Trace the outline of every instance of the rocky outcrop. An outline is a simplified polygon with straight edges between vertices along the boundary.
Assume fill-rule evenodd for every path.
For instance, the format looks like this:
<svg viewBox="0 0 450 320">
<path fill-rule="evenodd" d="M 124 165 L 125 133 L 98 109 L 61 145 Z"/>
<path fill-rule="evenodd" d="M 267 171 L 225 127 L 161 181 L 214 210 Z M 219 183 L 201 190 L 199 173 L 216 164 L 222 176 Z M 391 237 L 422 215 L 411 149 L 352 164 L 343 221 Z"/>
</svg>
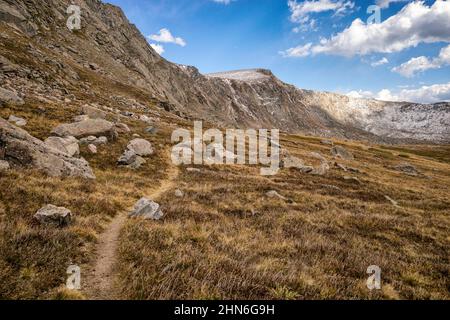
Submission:
<svg viewBox="0 0 450 320">
<path fill-rule="evenodd" d="M 115 140 L 117 137 L 117 133 L 115 129 L 114 124 L 108 121 L 101 119 L 91 119 L 68 124 L 62 124 L 55 128 L 51 133 L 57 136 L 62 137 L 72 136 L 78 139 L 91 136 L 99 137 L 102 136 L 106 136 L 110 140 Z"/>
<path fill-rule="evenodd" d="M 65 138 L 57 137 L 50 137 L 45 140 L 45 144 L 59 151 L 67 154 L 72 157 L 75 156 L 79 156 L 80 152 L 78 141 L 75 137 L 70 136 Z"/>
<path fill-rule="evenodd" d="M 42 141 L 33 137 L 24 130 L 17 127 L 0 118 L 0 160 L 6 160 L 10 165 L 15 166 L 34 168 L 43 171 L 49 175 L 53 176 L 72 177 L 79 177 L 95 179 L 93 172 L 87 161 L 83 159 L 74 158 L 49 146 Z"/>
</svg>

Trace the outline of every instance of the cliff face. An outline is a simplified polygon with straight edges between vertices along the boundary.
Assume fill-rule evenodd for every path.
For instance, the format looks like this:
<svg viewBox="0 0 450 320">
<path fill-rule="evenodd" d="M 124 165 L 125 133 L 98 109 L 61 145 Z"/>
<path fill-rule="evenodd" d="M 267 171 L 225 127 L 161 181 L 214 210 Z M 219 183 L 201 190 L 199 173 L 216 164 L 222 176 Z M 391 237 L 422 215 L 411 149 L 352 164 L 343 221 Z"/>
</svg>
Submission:
<svg viewBox="0 0 450 320">
<path fill-rule="evenodd" d="M 150 46 L 134 25 L 130 23 L 119 8 L 94 0 L 78 1 L 82 11 L 82 30 L 73 32 L 66 28 L 68 0 L 0 0 L 0 24 L 4 45 L 0 49 L 3 66 L 16 66 L 16 72 L 2 73 L 0 79 L 2 86 L 15 90 L 25 96 L 36 94 L 59 98 L 68 92 L 76 96 L 71 100 L 91 99 L 114 105 L 120 99 L 111 93 L 98 89 L 97 82 L 109 83 L 126 91 L 136 91 L 135 99 L 122 101 L 122 108 L 133 109 L 152 101 L 167 111 L 185 118 L 205 119 L 222 126 L 278 128 L 290 132 L 342 138 L 365 139 L 388 142 L 398 139 L 425 140 L 435 142 L 450 142 L 450 105 L 445 103 L 434 105 L 380 102 L 375 100 L 353 99 L 342 95 L 301 90 L 280 81 L 268 70 L 246 70 L 206 75 L 200 74 L 196 68 L 174 64 L 160 57 Z"/>
</svg>

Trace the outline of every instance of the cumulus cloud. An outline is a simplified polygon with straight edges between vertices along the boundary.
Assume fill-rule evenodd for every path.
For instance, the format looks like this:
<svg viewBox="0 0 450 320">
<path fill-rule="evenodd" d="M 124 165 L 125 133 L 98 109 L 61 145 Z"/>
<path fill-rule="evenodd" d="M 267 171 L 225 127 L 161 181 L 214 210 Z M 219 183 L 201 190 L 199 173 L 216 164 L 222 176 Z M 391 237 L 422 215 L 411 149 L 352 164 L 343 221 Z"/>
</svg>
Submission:
<svg viewBox="0 0 450 320">
<path fill-rule="evenodd" d="M 171 34 L 170 30 L 164 28 L 160 30 L 158 34 L 154 34 L 147 37 L 154 41 L 164 43 L 171 43 L 179 45 L 183 47 L 187 45 L 186 44 L 185 40 L 179 37 L 175 37 Z"/>
<path fill-rule="evenodd" d="M 376 67 L 389 63 L 389 60 L 385 57 L 383 57 L 383 58 L 377 61 L 372 62 L 371 65 L 372 67 Z"/>
<path fill-rule="evenodd" d="M 317 44 L 310 47 L 307 55 L 322 54 L 338 55 L 351 57 L 357 55 L 366 55 L 374 53 L 388 53 L 399 52 L 405 49 L 416 46 L 422 43 L 450 42 L 450 1 L 439 0 L 429 7 L 422 1 L 418 1 L 410 3 L 397 13 L 381 23 L 367 24 L 358 18 L 352 22 L 351 26 L 328 39 L 323 39 Z M 289 52 L 295 52 L 294 47 L 285 51 L 285 56 L 289 56 Z"/>
<path fill-rule="evenodd" d="M 312 43 L 309 43 L 303 46 L 300 46 L 286 50 L 287 51 L 280 51 L 280 54 L 285 57 L 304 57 L 309 55 L 310 54 L 310 50 L 312 46 Z"/>
<path fill-rule="evenodd" d="M 341 15 L 346 13 L 350 11 L 355 7 L 355 2 L 348 0 L 309 0 L 305 1 L 297 2 L 297 0 L 288 0 L 288 6 L 291 13 L 290 21 L 300 24 L 301 26 L 294 29 L 294 33 L 303 30 L 308 27 L 313 27 L 316 23 L 315 19 L 311 19 L 311 15 L 326 12 L 334 12 L 335 15 Z"/>
<path fill-rule="evenodd" d="M 377 94 L 370 91 L 352 91 L 346 94 L 347 96 L 355 98 L 371 98 L 384 101 L 402 101 L 420 103 L 433 103 L 446 101 L 450 101 L 450 82 L 448 83 L 440 84 L 436 84 L 428 86 L 422 86 L 418 88 L 412 89 L 403 89 L 397 92 L 393 92 L 387 89 L 380 90 Z"/>
<path fill-rule="evenodd" d="M 232 1 L 236 1 L 234 0 L 211 0 L 214 2 L 223 4 L 227 5 L 231 3 Z"/>
<path fill-rule="evenodd" d="M 158 44 L 150 43 L 150 46 L 160 55 L 162 55 L 165 51 L 163 46 Z"/>
<path fill-rule="evenodd" d="M 423 56 L 413 58 L 397 67 L 393 68 L 392 71 L 400 74 L 406 77 L 412 77 L 416 74 L 431 69 L 437 69 L 450 64 L 450 45 L 440 50 L 439 56 L 434 58 L 430 58 Z"/>
</svg>

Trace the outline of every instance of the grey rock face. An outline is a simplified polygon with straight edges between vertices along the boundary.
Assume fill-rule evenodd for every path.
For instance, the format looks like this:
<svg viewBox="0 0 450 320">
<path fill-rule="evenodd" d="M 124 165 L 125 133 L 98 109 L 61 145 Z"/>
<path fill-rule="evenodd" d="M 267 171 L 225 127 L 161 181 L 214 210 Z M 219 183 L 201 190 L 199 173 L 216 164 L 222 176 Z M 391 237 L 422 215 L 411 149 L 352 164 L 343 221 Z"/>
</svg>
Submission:
<svg viewBox="0 0 450 320">
<path fill-rule="evenodd" d="M 77 159 L 50 147 L 42 141 L 33 137 L 24 130 L 14 126 L 0 117 L 0 160 L 7 160 L 8 162 L 18 166 L 35 168 L 44 172 L 52 176 L 75 177 L 79 177 L 95 179 L 93 172 L 88 162 L 83 159 Z"/>
<path fill-rule="evenodd" d="M 108 143 L 108 141 L 107 137 L 103 136 L 102 136 L 98 138 L 97 138 L 93 141 L 92 142 L 93 145 L 97 146 L 104 145 Z"/>
<path fill-rule="evenodd" d="M 119 133 L 127 133 L 131 131 L 129 127 L 127 127 L 129 126 L 123 123 L 116 123 L 115 126 L 116 131 Z"/>
<path fill-rule="evenodd" d="M 79 156 L 80 152 L 79 147 L 78 140 L 74 137 L 69 136 L 64 138 L 58 137 L 50 137 L 45 140 L 45 144 L 63 153 L 65 153 L 72 157 L 77 156 Z"/>
<path fill-rule="evenodd" d="M 106 117 L 106 112 L 95 107 L 90 106 L 88 105 L 84 105 L 83 107 L 82 105 L 81 111 L 83 115 L 87 115 L 90 119 L 105 119 Z"/>
<path fill-rule="evenodd" d="M 97 152 L 97 147 L 95 145 L 91 144 L 89 144 L 88 147 L 89 152 L 93 154 L 96 154 Z"/>
<path fill-rule="evenodd" d="M 72 220 L 72 214 L 70 210 L 66 208 L 62 207 L 58 207 L 50 204 L 48 204 L 36 212 L 34 217 L 40 224 L 49 225 L 54 225 L 60 227 L 66 226 L 70 224 Z"/>
<path fill-rule="evenodd" d="M 180 198 L 181 198 L 185 195 L 184 194 L 180 189 L 176 189 L 174 193 L 175 197 Z"/>
<path fill-rule="evenodd" d="M 24 100 L 18 96 L 15 92 L 2 88 L 0 88 L 0 106 L 2 106 L 4 104 L 18 105 L 22 105 L 24 104 Z"/>
<path fill-rule="evenodd" d="M 0 171 L 5 171 L 10 169 L 10 166 L 8 162 L 3 160 L 0 160 Z"/>
<path fill-rule="evenodd" d="M 97 136 L 95 137 L 106 136 L 110 140 L 114 141 L 117 137 L 117 132 L 115 131 L 114 124 L 108 121 L 101 119 L 90 119 L 82 121 L 69 124 L 62 124 L 55 128 L 52 132 L 52 134 L 62 137 L 73 136 L 78 139 L 90 136 Z"/>
<path fill-rule="evenodd" d="M 131 217 L 140 217 L 146 220 L 158 220 L 162 218 L 163 217 L 163 213 L 160 208 L 160 205 L 153 201 L 144 197 L 145 198 L 142 198 L 135 204 L 134 209 L 129 215 Z"/>
<path fill-rule="evenodd" d="M 294 156 L 288 154 L 286 155 L 285 155 L 281 163 L 281 167 L 289 169 L 291 168 L 299 170 L 304 173 L 309 173 L 313 172 L 314 168 L 310 166 L 306 166 L 302 160 Z"/>
<path fill-rule="evenodd" d="M 305 166 L 304 161 L 294 156 L 288 155 L 286 155 L 283 160 L 283 162 L 282 164 L 284 168 L 298 168 L 300 169 L 304 167 Z"/>
<path fill-rule="evenodd" d="M 79 122 L 83 121 L 88 120 L 90 119 L 88 115 L 80 115 L 75 117 L 74 116 L 74 120 L 75 122 Z"/>
<path fill-rule="evenodd" d="M 9 122 L 13 122 L 16 126 L 23 127 L 21 126 L 26 126 L 27 122 L 25 119 L 11 115 L 8 119 Z"/>
<path fill-rule="evenodd" d="M 419 172 L 416 167 L 408 163 L 403 163 L 396 166 L 395 165 L 395 169 L 409 175 L 413 176 L 417 176 L 419 173 Z"/>
<path fill-rule="evenodd" d="M 128 168 L 133 169 L 135 170 L 140 168 L 142 165 L 146 163 L 146 160 L 143 158 L 139 156 L 136 156 L 136 158 L 132 163 L 128 165 Z"/>
<path fill-rule="evenodd" d="M 316 175 L 318 175 L 322 176 L 326 174 L 330 169 L 330 167 L 327 162 L 322 162 L 319 167 L 314 168 L 311 174 Z"/>
<path fill-rule="evenodd" d="M 122 156 L 118 159 L 118 163 L 119 165 L 123 165 L 125 166 L 130 165 L 136 161 L 137 156 L 135 152 L 130 150 L 126 150 Z"/>
<path fill-rule="evenodd" d="M 353 154 L 341 146 L 334 146 L 331 150 L 331 154 L 335 157 L 337 157 L 346 160 L 354 160 L 354 158 Z"/>
<path fill-rule="evenodd" d="M 144 139 L 138 139 L 131 140 L 127 146 L 127 149 L 133 151 L 136 155 L 143 156 L 143 157 L 152 155 L 154 152 L 151 143 Z"/>
<path fill-rule="evenodd" d="M 153 149 L 151 143 L 146 140 L 138 138 L 138 139 L 131 140 L 127 146 L 127 150 L 124 153 L 118 160 L 118 164 L 126 166 L 132 169 L 137 169 L 147 162 L 143 157 L 149 156 L 153 154 Z"/>
<path fill-rule="evenodd" d="M 96 141 L 97 139 L 97 137 L 93 136 L 89 136 L 84 138 L 83 138 L 79 140 L 79 143 L 82 145 L 87 145 L 92 143 Z"/>
</svg>

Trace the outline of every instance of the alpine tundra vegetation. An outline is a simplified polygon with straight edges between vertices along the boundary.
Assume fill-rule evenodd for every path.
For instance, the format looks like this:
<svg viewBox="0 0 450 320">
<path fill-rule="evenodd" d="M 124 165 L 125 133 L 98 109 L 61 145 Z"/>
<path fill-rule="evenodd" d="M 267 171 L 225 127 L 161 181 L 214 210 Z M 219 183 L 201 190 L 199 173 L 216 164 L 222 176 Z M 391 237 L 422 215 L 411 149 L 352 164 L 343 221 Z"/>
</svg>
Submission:
<svg viewBox="0 0 450 320">
<path fill-rule="evenodd" d="M 406 60 L 377 77 L 396 86 L 393 77 L 411 76 L 406 84 L 448 76 L 448 50 L 435 46 L 450 43 L 450 1 L 373 1 L 390 14 L 378 23 L 365 23 L 359 7 L 352 1 L 198 1 L 175 1 L 184 10 L 164 11 L 148 1 L 133 1 L 140 11 L 130 9 L 131 1 L 115 0 L 139 26 L 132 25 L 120 7 L 97 0 L 0 0 L 0 299 L 284 299 L 449 299 L 450 171 L 450 100 L 445 84 L 426 84 L 373 95 L 362 86 L 375 79 L 365 68 L 385 68 L 394 61 Z M 283 13 L 287 23 L 267 26 L 274 32 L 289 25 L 288 36 L 267 43 L 262 37 L 243 37 L 255 27 L 264 28 L 266 20 L 226 27 L 229 42 L 221 39 L 222 22 L 244 17 L 233 11 L 257 2 L 255 11 L 261 19 Z M 198 33 L 199 42 L 171 31 L 162 24 L 168 13 L 194 15 L 199 26 L 211 22 L 203 10 L 212 15 L 219 10 L 230 10 L 203 34 Z M 276 77 L 291 68 L 315 87 L 317 76 L 326 87 L 339 74 L 343 92 L 351 74 L 351 83 L 362 88 L 349 94 L 299 88 Z M 321 27 L 321 16 L 327 14 L 337 29 L 319 41 L 310 38 Z M 209 310 L 180 304 L 178 314 L 205 316 Z M 212 73 L 212 59 L 224 67 L 249 65 L 249 69 Z M 192 52 L 208 36 L 216 32 L 213 50 Z M 165 54 L 182 63 L 192 58 L 201 69 L 168 61 Z M 415 56 L 417 47 L 427 53 L 418 60 L 404 55 L 405 49 Z M 322 2 L 333 3 L 332 9 L 312 9 Z M 247 48 L 257 41 L 265 42 L 252 51 Z M 232 50 L 238 42 L 243 60 Z M 177 58 L 174 52 L 186 52 L 186 59 Z M 305 43 L 299 45 L 301 30 L 306 36 Z M 80 284 L 67 286 L 68 277 Z M 152 35 L 144 37 L 151 23 Z M 179 23 L 188 30 L 194 24 Z M 431 52 L 419 46 L 434 46 Z M 274 54 L 264 60 L 268 49 Z M 323 75 L 324 68 L 336 70 Z M 266 37 L 274 34 L 263 28 Z M 263 59 L 262 68 L 254 68 Z M 376 282 L 368 286 L 368 277 Z"/>
</svg>

